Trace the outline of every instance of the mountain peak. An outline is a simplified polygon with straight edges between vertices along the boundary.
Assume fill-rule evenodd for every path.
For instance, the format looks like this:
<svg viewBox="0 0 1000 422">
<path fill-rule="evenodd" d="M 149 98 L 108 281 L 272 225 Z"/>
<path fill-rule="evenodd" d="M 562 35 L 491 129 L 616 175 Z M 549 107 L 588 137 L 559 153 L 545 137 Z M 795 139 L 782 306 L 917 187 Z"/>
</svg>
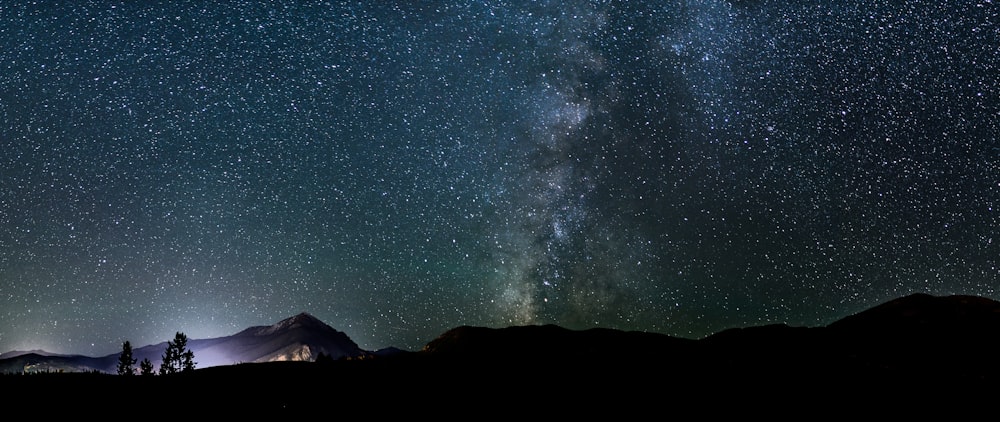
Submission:
<svg viewBox="0 0 1000 422">
<path fill-rule="evenodd" d="M 297 323 L 323 323 L 319 319 L 307 312 L 303 311 L 283 321 L 289 321 Z"/>
<path fill-rule="evenodd" d="M 303 327 L 328 327 L 328 325 L 307 312 L 300 312 L 300 313 L 288 318 L 282 320 L 270 326 L 262 327 L 263 329 L 258 331 L 257 335 L 271 334 L 280 331 Z"/>
</svg>

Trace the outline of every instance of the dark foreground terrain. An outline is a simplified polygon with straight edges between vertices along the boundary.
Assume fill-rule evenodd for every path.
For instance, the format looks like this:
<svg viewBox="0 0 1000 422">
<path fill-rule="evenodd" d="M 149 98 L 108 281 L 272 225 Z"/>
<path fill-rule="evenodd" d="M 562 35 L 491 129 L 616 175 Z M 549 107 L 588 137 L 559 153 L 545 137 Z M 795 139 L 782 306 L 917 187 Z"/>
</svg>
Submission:
<svg viewBox="0 0 1000 422">
<path fill-rule="evenodd" d="M 6 403 L 52 415 L 102 413 L 114 410 L 124 415 L 152 415 L 169 411 L 194 414 L 209 412 L 241 417 L 318 412 L 339 416 L 400 417 L 446 412 L 446 420 L 467 414 L 471 420 L 487 415 L 616 416 L 632 420 L 653 411 L 666 413 L 695 411 L 703 415 L 760 412 L 779 415 L 801 406 L 833 412 L 886 410 L 886 406 L 938 405 L 966 401 L 982 404 L 994 403 L 996 377 L 928 370 L 917 366 L 904 368 L 853 360 L 848 354 L 841 359 L 815 360 L 806 357 L 758 356 L 729 360 L 709 353 L 702 356 L 672 355 L 673 361 L 649 361 L 625 352 L 606 361 L 566 360 L 557 362 L 440 360 L 421 356 L 365 361 L 255 363 L 201 369 L 189 374 L 171 376 L 127 377 L 94 373 L 13 375 L 0 376 Z"/>
<path fill-rule="evenodd" d="M 446 332 L 419 351 L 388 356 L 313 362 L 252 363 L 212 367 L 173 376 L 129 377 L 92 373 L 0 375 L 5 405 L 50 412 L 115 410 L 125 415 L 153 415 L 173 408 L 258 417 L 272 413 L 317 412 L 332 416 L 404 417 L 432 414 L 449 419 L 522 414 L 596 416 L 678 415 L 694 411 L 701 415 L 747 412 L 784 412 L 805 407 L 815 416 L 861 409 L 899 411 L 946 405 L 965 410 L 996 402 L 1000 395 L 1000 304 L 977 297 L 915 295 L 893 301 L 825 327 L 806 328 L 777 325 L 727 330 L 704 339 L 692 340 L 656 334 L 599 329 L 576 331 L 554 326 L 529 326 L 504 328 L 460 327 Z"/>
</svg>

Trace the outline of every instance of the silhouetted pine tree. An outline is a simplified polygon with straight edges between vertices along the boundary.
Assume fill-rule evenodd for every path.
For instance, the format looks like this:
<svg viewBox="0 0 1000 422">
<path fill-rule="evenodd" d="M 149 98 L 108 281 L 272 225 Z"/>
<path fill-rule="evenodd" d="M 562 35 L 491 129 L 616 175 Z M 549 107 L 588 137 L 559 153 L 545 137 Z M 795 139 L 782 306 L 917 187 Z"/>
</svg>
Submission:
<svg viewBox="0 0 1000 422">
<path fill-rule="evenodd" d="M 134 375 L 135 371 L 134 365 L 137 361 L 133 356 L 132 348 L 129 341 L 125 341 L 123 344 L 123 348 L 119 357 L 117 371 L 118 375 L 124 375 L 129 376 Z"/>
<path fill-rule="evenodd" d="M 176 353 L 173 341 L 168 341 L 164 354 L 162 355 L 161 362 L 159 369 L 159 375 L 167 375 L 177 373 L 177 368 L 175 364 L 176 357 L 175 356 Z"/>
<path fill-rule="evenodd" d="M 186 349 L 187 339 L 185 334 L 181 332 L 177 332 L 173 341 L 168 341 L 166 349 L 163 356 L 159 371 L 161 375 L 174 374 L 182 371 L 189 372 L 195 370 L 195 365 L 193 351 Z"/>
<path fill-rule="evenodd" d="M 152 362 L 148 358 L 144 358 L 140 364 L 140 375 L 146 376 L 149 375 L 154 375 L 154 371 Z"/>
<path fill-rule="evenodd" d="M 193 359 L 194 355 L 192 350 L 187 350 L 182 353 L 181 362 L 181 372 L 190 372 L 194 371 L 196 363 Z"/>
</svg>

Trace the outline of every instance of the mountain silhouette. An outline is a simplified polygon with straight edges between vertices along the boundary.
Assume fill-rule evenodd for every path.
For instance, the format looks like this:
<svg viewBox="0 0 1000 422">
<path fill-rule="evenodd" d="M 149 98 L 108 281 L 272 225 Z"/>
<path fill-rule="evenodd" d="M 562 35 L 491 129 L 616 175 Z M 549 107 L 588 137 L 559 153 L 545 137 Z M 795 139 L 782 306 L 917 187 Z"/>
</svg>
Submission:
<svg viewBox="0 0 1000 422">
<path fill-rule="evenodd" d="M 934 296 L 923 294 L 915 294 L 892 300 L 830 324 L 827 328 L 831 339 L 853 348 L 845 351 L 870 367 L 881 368 L 904 377 L 919 377 L 923 379 L 942 379 L 953 382 L 981 382 L 1000 379 L 1000 367 L 996 359 L 1000 354 L 1000 302 L 987 298 L 966 295 Z"/>
<path fill-rule="evenodd" d="M 896 333 L 913 334 L 919 332 L 936 335 L 963 334 L 986 334 L 981 331 L 1000 327 L 1000 302 L 983 297 L 966 295 L 934 296 L 922 293 L 917 293 L 886 302 L 829 324 L 830 328 L 858 333 L 867 333 L 875 337 Z"/>
<path fill-rule="evenodd" d="M 586 380 L 597 377 L 622 385 L 643 380 L 657 386 L 668 379 L 672 395 L 693 391 L 738 392 L 743 396 L 761 395 L 794 396 L 834 391 L 847 384 L 854 392 L 907 391 L 941 385 L 971 388 L 1000 380 L 1000 366 L 995 358 L 1000 355 L 1000 302 L 977 296 L 937 296 L 914 294 L 884 303 L 822 327 L 796 327 L 783 324 L 731 328 L 695 341 L 656 334 L 597 329 L 574 331 L 555 326 L 512 327 L 497 329 L 477 327 L 456 327 L 428 343 L 419 353 L 433 361 L 449 362 L 443 368 L 457 368 L 454 373 L 485 373 L 492 367 L 507 375 L 495 377 L 495 381 L 515 386 L 524 373 L 547 373 L 573 381 L 567 387 L 592 385 Z M 643 391 L 629 391 L 629 397 L 644 395 Z"/>
<path fill-rule="evenodd" d="M 63 354 L 52 353 L 39 349 L 32 349 L 34 350 L 20 351 L 11 351 L 3 353 L 0 353 L 0 359 L 4 359 L 16 357 L 22 355 L 31 354 L 35 354 L 45 356 L 70 356 Z"/>
<path fill-rule="evenodd" d="M 678 353 L 685 353 L 696 341 L 654 333 L 597 328 L 582 330 L 572 330 L 556 325 L 530 325 L 501 328 L 461 326 L 447 331 L 431 341 L 420 352 L 424 355 L 437 359 L 472 360 L 506 364 L 543 363 L 550 366 L 587 361 L 592 367 L 599 362 L 617 362 L 653 359 L 662 360 L 676 359 Z"/>
</svg>

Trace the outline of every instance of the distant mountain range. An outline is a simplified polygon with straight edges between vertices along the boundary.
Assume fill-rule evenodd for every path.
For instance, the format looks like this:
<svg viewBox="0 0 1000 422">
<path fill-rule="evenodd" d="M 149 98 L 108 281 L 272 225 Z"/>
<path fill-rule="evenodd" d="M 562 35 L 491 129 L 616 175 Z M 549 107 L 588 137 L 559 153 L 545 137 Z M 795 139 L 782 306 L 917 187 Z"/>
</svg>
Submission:
<svg viewBox="0 0 1000 422">
<path fill-rule="evenodd" d="M 243 363 L 253 363 L 277 361 L 314 361 L 322 354 L 334 359 L 362 356 L 369 353 L 361 348 L 343 332 L 338 331 L 307 313 L 301 313 L 271 325 L 251 327 L 230 336 L 204 339 L 189 339 L 187 346 L 194 354 L 197 368 L 202 368 Z M 98 357 L 53 354 L 36 350 L 27 352 L 7 352 L 0 356 L 0 373 L 43 372 L 86 372 L 93 371 L 116 373 L 119 353 Z M 167 342 L 133 348 L 133 356 L 138 363 L 148 358 L 158 370 Z"/>
<path fill-rule="evenodd" d="M 738 385 L 746 383 L 809 385 L 823 379 L 832 383 L 863 380 L 869 385 L 939 382 L 964 384 L 1000 381 L 1000 307 L 1000 302 L 976 296 L 936 296 L 916 294 L 893 300 L 822 327 L 794 327 L 781 324 L 728 329 L 702 339 L 688 339 L 653 333 L 604 329 L 572 330 L 551 324 L 497 328 L 462 326 L 446 331 L 418 351 L 391 349 L 375 352 L 362 350 L 347 336 L 304 312 L 270 326 L 252 327 L 227 337 L 188 340 L 200 372 L 253 371 L 255 366 L 237 364 L 287 361 L 314 362 L 323 353 L 340 371 L 338 376 L 357 374 L 357 382 L 384 382 L 385 372 L 365 373 L 361 368 L 391 368 L 394 381 L 419 382 L 426 377 L 454 376 L 456 385 L 480 382 L 487 373 L 497 385 L 519 382 L 528 371 L 587 383 L 596 376 L 625 383 L 637 376 L 669 378 L 676 385 Z M 4 355 L 0 362 L 0 373 L 115 371 L 118 354 L 99 357 L 54 355 L 35 351 Z M 166 343 L 133 349 L 136 358 L 158 363 Z M 346 367 L 344 362 L 375 362 Z"/>
</svg>

